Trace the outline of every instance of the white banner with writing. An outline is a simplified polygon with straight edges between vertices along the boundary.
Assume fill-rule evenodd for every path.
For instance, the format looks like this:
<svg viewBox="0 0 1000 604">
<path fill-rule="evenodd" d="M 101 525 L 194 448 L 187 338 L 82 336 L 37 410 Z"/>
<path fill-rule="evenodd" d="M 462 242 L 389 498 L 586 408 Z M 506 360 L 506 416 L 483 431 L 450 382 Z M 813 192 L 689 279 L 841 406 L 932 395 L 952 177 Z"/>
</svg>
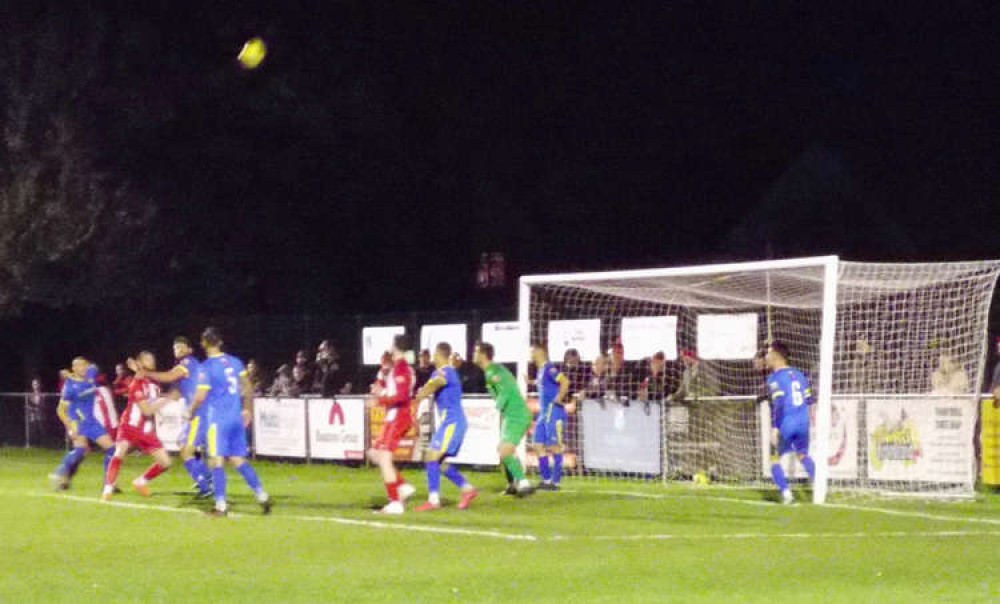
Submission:
<svg viewBox="0 0 1000 604">
<path fill-rule="evenodd" d="M 302 458 L 306 458 L 306 447 L 305 400 L 293 398 L 276 398 L 263 397 L 254 399 L 254 436 L 255 450 L 258 455 Z"/>
<path fill-rule="evenodd" d="M 334 460 L 363 460 L 365 448 L 365 420 L 366 412 L 363 396 L 345 396 L 334 399 L 308 399 L 309 439 L 310 458 Z"/>
</svg>

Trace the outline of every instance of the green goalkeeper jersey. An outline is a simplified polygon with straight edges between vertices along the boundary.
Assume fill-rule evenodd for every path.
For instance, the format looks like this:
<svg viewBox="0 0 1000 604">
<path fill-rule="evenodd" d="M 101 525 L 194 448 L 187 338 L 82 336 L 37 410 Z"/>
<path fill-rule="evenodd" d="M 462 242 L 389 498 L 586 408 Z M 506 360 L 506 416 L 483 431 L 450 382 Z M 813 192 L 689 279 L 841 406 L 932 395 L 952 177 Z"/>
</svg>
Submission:
<svg viewBox="0 0 1000 604">
<path fill-rule="evenodd" d="M 485 382 L 490 393 L 494 398 L 498 408 L 504 418 L 518 418 L 525 417 L 530 418 L 531 414 L 521 393 L 515 377 L 507 368 L 497 363 L 492 363 L 484 370 Z"/>
</svg>

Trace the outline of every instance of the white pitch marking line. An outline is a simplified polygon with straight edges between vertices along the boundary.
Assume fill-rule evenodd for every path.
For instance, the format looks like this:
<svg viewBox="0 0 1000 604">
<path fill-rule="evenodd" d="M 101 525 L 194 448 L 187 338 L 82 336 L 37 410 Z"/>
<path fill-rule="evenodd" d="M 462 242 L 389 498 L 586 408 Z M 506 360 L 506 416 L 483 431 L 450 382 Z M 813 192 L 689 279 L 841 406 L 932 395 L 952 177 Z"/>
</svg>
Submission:
<svg viewBox="0 0 1000 604">
<path fill-rule="evenodd" d="M 910 538 L 929 537 L 933 538 L 979 536 L 1000 536 L 1000 531 L 914 531 L 862 532 L 826 533 L 743 533 L 708 535 L 659 534 L 641 535 L 617 535 L 588 536 L 587 538 L 603 541 L 636 540 L 729 540 L 752 539 L 824 539 L 877 538 L 881 537 L 894 538 Z"/>
<path fill-rule="evenodd" d="M 992 518 L 960 517 L 922 512 L 882 508 L 858 505 L 830 503 L 826 503 L 816 507 L 817 509 L 830 508 L 869 512 L 906 517 L 919 518 L 938 521 L 995 525 L 1000 525 L 1000 519 Z M 579 490 L 565 489 L 564 492 L 575 493 L 593 493 L 628 496 L 661 500 L 686 497 L 683 495 L 659 494 L 627 491 L 605 490 Z M 749 500 L 726 497 L 705 495 L 696 498 L 708 500 L 756 506 L 775 507 L 780 507 L 776 502 Z"/>
<path fill-rule="evenodd" d="M 277 515 L 274 519 L 289 519 L 316 522 L 322 522 L 382 529 L 392 529 L 441 534 L 450 534 L 487 537 L 515 541 L 539 541 L 538 536 L 527 534 L 505 533 L 497 531 L 487 530 L 463 529 L 452 527 L 407 524 L 336 517 L 289 515 Z M 31 496 L 119 507 L 191 514 L 204 515 L 204 511 L 185 508 L 181 508 L 152 504 L 141 504 L 117 501 L 104 502 L 100 500 L 78 496 L 43 493 L 27 493 Z M 233 518 L 249 518 L 255 517 L 231 512 L 229 516 Z"/>
</svg>

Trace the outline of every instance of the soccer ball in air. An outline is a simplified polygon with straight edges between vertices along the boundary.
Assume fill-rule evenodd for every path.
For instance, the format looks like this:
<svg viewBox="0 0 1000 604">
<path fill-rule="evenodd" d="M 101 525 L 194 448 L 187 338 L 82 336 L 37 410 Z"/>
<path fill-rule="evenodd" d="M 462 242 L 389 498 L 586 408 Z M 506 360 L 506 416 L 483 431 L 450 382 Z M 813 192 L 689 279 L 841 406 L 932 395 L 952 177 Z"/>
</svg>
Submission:
<svg viewBox="0 0 1000 604">
<path fill-rule="evenodd" d="M 247 69 L 253 69 L 259 66 L 265 57 L 267 50 L 266 45 L 262 39 L 258 37 L 254 37 L 247 41 L 243 46 L 237 58 L 241 65 Z"/>
</svg>

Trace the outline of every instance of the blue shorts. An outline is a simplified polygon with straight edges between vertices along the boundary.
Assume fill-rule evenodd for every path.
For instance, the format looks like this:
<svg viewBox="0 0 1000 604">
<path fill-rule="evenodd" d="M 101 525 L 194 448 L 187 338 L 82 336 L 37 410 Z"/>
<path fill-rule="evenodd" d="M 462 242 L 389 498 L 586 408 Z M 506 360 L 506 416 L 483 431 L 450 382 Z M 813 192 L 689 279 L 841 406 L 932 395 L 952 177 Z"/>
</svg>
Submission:
<svg viewBox="0 0 1000 604">
<path fill-rule="evenodd" d="M 779 435 L 778 454 L 783 455 L 787 453 L 808 454 L 809 444 L 809 425 L 796 422 L 789 424 L 783 424 L 779 429 Z"/>
<path fill-rule="evenodd" d="M 78 435 L 84 436 L 91 441 L 95 441 L 102 436 L 107 435 L 107 431 L 103 425 L 95 420 L 90 421 L 83 421 L 77 422 L 76 429 Z"/>
<path fill-rule="evenodd" d="M 467 429 L 467 421 L 444 421 L 437 428 L 430 442 L 429 448 L 442 453 L 444 457 L 453 457 L 458 454 L 464 439 Z"/>
<path fill-rule="evenodd" d="M 564 437 L 567 415 L 564 406 L 555 403 L 551 403 L 544 417 L 540 414 L 535 426 L 534 441 L 535 443 L 547 446 L 562 446 L 564 443 Z"/>
<path fill-rule="evenodd" d="M 246 431 L 241 417 L 237 416 L 233 418 L 226 418 L 214 419 L 208 425 L 206 435 L 208 455 L 212 457 L 245 457 L 248 453 Z"/>
<path fill-rule="evenodd" d="M 207 435 L 208 423 L 205 417 L 196 414 L 190 421 L 185 423 L 179 434 L 178 439 L 180 446 L 190 446 L 195 448 L 207 446 Z"/>
</svg>

